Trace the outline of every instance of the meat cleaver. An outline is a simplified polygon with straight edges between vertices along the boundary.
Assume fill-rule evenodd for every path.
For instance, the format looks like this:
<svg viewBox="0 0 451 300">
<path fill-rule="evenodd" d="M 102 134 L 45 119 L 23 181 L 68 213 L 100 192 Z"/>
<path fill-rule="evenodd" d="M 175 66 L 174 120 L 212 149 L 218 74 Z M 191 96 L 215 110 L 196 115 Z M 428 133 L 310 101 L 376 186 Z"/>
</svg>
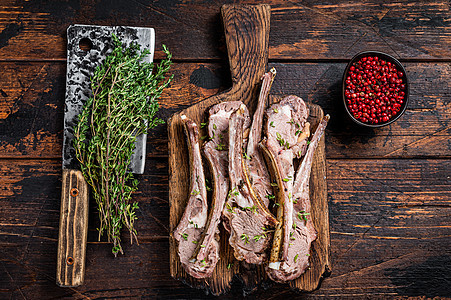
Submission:
<svg viewBox="0 0 451 300">
<path fill-rule="evenodd" d="M 75 149 L 73 148 L 74 130 L 78 120 L 77 116 L 82 112 L 84 102 L 91 96 L 90 79 L 96 69 L 113 49 L 112 34 L 116 35 L 122 43 L 128 46 L 133 43 L 138 44 L 142 49 L 148 49 L 151 53 L 145 58 L 149 62 L 153 61 L 155 34 L 153 28 L 114 26 L 72 25 L 67 30 L 67 68 L 66 89 L 64 113 L 64 135 L 63 140 L 62 163 L 63 172 L 59 231 L 56 281 L 59 286 L 66 287 L 73 287 L 81 285 L 84 279 L 86 247 L 87 241 L 88 217 L 88 186 L 80 170 L 79 164 L 75 156 Z M 147 135 L 143 134 L 137 137 L 135 148 L 129 167 L 131 172 L 141 175 L 144 171 Z"/>
</svg>

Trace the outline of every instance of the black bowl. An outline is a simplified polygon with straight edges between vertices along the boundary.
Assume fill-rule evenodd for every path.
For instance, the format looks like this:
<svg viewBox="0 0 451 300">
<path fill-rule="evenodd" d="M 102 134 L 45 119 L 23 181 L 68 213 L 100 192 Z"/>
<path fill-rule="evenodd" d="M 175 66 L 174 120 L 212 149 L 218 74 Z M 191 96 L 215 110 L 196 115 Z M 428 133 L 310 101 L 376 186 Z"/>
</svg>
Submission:
<svg viewBox="0 0 451 300">
<path fill-rule="evenodd" d="M 359 53 L 354 56 L 348 64 L 343 75 L 342 82 L 342 98 L 345 109 L 350 118 L 356 123 L 363 126 L 374 128 L 382 127 L 390 124 L 396 121 L 406 110 L 409 98 L 409 85 L 406 72 L 403 66 L 397 59 L 390 55 L 381 52 L 375 51 L 365 51 Z M 350 68 L 353 64 L 359 60 L 364 57 L 368 57 L 370 56 L 376 56 L 383 59 L 388 62 L 394 63 L 399 71 L 403 72 L 402 80 L 405 85 L 405 95 L 404 100 L 401 106 L 400 110 L 396 116 L 386 122 L 377 124 L 373 124 L 365 123 L 361 121 L 356 119 L 349 110 L 346 101 L 345 93 L 346 85 L 346 78 Z"/>
</svg>

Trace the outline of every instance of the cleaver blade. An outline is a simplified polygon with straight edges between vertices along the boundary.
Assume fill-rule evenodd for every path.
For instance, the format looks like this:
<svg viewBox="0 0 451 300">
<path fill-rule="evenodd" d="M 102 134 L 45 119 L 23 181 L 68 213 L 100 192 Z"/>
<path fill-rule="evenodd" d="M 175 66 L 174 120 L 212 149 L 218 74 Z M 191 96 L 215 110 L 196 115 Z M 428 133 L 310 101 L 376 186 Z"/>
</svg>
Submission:
<svg viewBox="0 0 451 300">
<path fill-rule="evenodd" d="M 153 61 L 155 34 L 153 28 L 118 26 L 71 25 L 67 30 L 67 62 L 66 89 L 64 113 L 64 127 L 62 161 L 63 177 L 58 245 L 57 274 L 56 281 L 59 286 L 72 287 L 82 285 L 84 278 L 88 220 L 88 187 L 80 170 L 80 166 L 76 158 L 73 145 L 74 129 L 78 121 L 78 116 L 81 112 L 84 104 L 91 95 L 90 80 L 95 70 L 113 50 L 112 34 L 116 35 L 122 43 L 128 46 L 133 43 L 138 44 L 142 49 L 148 49 L 151 53 L 144 58 L 149 62 Z M 129 168 L 132 173 L 140 174 L 144 173 L 147 135 L 143 134 L 137 137 Z"/>
</svg>

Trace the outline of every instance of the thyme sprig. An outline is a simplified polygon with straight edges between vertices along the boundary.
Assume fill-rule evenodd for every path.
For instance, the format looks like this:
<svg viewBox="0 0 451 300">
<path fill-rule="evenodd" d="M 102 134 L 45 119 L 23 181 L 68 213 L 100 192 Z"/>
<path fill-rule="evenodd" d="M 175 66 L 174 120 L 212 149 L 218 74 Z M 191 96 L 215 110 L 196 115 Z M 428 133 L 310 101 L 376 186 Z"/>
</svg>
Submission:
<svg viewBox="0 0 451 300">
<path fill-rule="evenodd" d="M 144 133 L 164 122 L 155 116 L 159 107 L 157 100 L 173 78 L 166 76 L 172 63 L 171 59 L 172 55 L 163 44 L 163 50 L 167 57 L 160 62 L 154 70 L 154 64 L 145 62 L 144 58 L 149 54 L 148 50 L 141 51 L 139 45 L 133 44 L 126 48 L 113 34 L 113 51 L 107 56 L 102 64 L 97 67 L 91 80 L 92 95 L 86 102 L 80 115 L 74 131 L 74 144 L 76 156 L 80 163 L 81 170 L 87 182 L 91 186 L 92 194 L 97 203 L 100 220 L 99 233 L 99 240 L 105 233 L 109 242 L 113 243 L 112 252 L 116 255 L 123 252 L 120 234 L 123 227 L 129 229 L 131 241 L 137 240 L 137 233 L 134 226 L 136 219 L 137 202 L 131 203 L 131 194 L 137 190 L 138 182 L 129 171 L 129 165 L 137 136 Z"/>
<path fill-rule="evenodd" d="M 244 244 L 248 244 L 249 242 L 249 236 L 247 234 L 243 233 L 240 237 L 242 241 L 243 239 L 244 243 Z"/>
</svg>

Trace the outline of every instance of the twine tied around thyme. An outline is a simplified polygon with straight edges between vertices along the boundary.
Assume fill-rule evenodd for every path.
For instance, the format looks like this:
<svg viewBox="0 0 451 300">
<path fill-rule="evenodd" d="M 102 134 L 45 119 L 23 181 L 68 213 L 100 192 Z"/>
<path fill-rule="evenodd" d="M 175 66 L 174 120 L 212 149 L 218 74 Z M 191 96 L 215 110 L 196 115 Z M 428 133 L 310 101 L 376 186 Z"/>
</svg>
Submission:
<svg viewBox="0 0 451 300">
<path fill-rule="evenodd" d="M 131 244 L 135 239 L 138 244 L 137 232 L 133 225 L 136 220 L 137 202 L 131 203 L 132 193 L 136 191 L 138 186 L 138 181 L 130 171 L 129 166 L 136 137 L 165 122 L 155 116 L 159 107 L 157 100 L 174 77 L 166 75 L 172 64 L 172 56 L 165 45 L 161 45 L 167 57 L 158 64 L 149 63 L 142 60 L 149 54 L 148 49 L 141 51 L 139 45 L 133 44 L 127 48 L 113 34 L 113 51 L 95 71 L 91 81 L 92 96 L 85 103 L 74 132 L 74 145 L 77 157 L 84 177 L 91 188 L 91 193 L 97 203 L 100 220 L 99 233 L 99 240 L 106 233 L 109 242 L 113 243 L 112 253 L 116 256 L 119 252 L 123 254 L 121 243 L 121 230 L 124 226 L 130 233 Z"/>
</svg>

